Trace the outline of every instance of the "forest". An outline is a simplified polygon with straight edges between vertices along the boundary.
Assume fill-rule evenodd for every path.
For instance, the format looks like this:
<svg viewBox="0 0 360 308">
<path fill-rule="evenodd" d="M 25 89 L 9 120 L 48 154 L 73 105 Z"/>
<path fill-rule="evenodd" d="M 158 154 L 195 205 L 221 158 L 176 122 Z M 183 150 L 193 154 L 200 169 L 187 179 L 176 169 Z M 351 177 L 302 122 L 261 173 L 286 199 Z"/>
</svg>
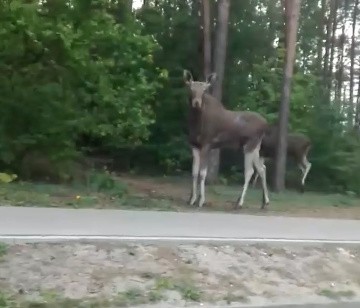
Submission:
<svg viewBox="0 0 360 308">
<path fill-rule="evenodd" d="M 186 114 L 187 100 L 183 79 L 183 69 L 189 69 L 197 80 L 204 79 L 204 70 L 216 70 L 219 51 L 226 51 L 222 84 L 220 96 L 226 108 L 234 110 L 252 110 L 260 113 L 271 123 L 276 122 L 279 114 L 284 71 L 285 45 L 284 0 L 203 0 L 146 0 L 142 1 L 120 0 L 2 0 L 0 6 L 0 170 L 27 180 L 50 179 L 54 181 L 68 181 L 76 176 L 77 166 L 85 157 L 111 157 L 114 161 L 113 168 L 118 171 L 162 175 L 176 175 L 191 174 L 191 153 L 187 140 Z M 298 24 L 295 65 L 291 88 L 289 123 L 289 131 L 302 132 L 311 138 L 312 146 L 309 155 L 312 167 L 307 184 L 309 190 L 360 195 L 360 47 L 358 42 L 360 19 L 358 0 L 302 0 Z M 237 154 L 221 151 L 219 180 L 241 182 L 243 163 Z M 204 7 L 207 3 L 207 23 L 209 45 L 204 44 Z M 298 170 L 289 166 L 287 170 L 289 188 Z M 218 31 L 226 31 L 226 41 L 218 39 Z M 212 59 L 205 56 L 209 46 Z"/>
</svg>

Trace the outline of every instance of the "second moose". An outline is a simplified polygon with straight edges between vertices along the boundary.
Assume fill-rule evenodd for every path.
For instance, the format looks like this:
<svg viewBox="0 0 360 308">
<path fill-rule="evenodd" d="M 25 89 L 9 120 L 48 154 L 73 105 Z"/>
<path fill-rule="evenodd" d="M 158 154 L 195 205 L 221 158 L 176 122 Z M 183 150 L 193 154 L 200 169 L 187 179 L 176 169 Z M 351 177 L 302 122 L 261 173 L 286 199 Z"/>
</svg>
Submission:
<svg viewBox="0 0 360 308">
<path fill-rule="evenodd" d="M 287 139 L 287 156 L 293 159 L 299 168 L 301 172 L 301 192 L 304 192 L 305 186 L 305 182 L 312 165 L 308 160 L 307 156 L 309 151 L 311 147 L 311 142 L 309 138 L 305 135 L 301 133 L 292 133 L 294 132 L 288 134 Z M 260 154 L 262 163 L 264 164 L 266 158 L 269 159 L 274 159 L 276 154 L 276 141 L 278 128 L 274 124 L 264 137 L 261 145 Z M 255 187 L 258 176 L 256 172 L 253 182 L 253 186 Z"/>
</svg>

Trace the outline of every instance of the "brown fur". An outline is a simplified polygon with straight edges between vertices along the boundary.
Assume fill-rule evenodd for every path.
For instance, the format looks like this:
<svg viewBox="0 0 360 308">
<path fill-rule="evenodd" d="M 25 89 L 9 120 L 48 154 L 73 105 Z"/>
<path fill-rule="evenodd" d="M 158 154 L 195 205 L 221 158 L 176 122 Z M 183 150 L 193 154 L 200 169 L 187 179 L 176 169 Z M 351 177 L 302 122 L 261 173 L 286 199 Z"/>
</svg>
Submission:
<svg viewBox="0 0 360 308">
<path fill-rule="evenodd" d="M 287 156 L 293 159 L 301 171 L 302 175 L 301 182 L 301 192 L 305 192 L 304 191 L 305 180 L 309 172 L 311 167 L 311 163 L 307 160 L 307 156 L 309 151 L 311 147 L 311 142 L 309 138 L 305 135 L 301 133 L 289 133 L 287 137 Z M 260 156 L 264 159 L 273 159 L 276 157 L 277 131 L 277 126 L 275 125 L 269 128 L 263 139 L 260 150 Z M 255 172 L 255 177 L 253 183 L 255 186 L 257 177 Z"/>
<path fill-rule="evenodd" d="M 192 206 L 196 201 L 197 197 L 197 183 L 200 175 L 200 192 L 199 207 L 202 207 L 205 201 L 205 182 L 207 173 L 209 154 L 211 149 L 226 147 L 237 149 L 243 148 L 244 152 L 244 169 L 245 179 L 242 192 L 237 202 L 236 207 L 242 207 L 248 186 L 255 167 L 258 171 L 262 180 L 263 192 L 263 203 L 262 208 L 264 209 L 269 203 L 265 169 L 260 159 L 259 152 L 261 142 L 263 137 L 268 129 L 267 121 L 260 114 L 248 111 L 238 112 L 227 110 L 220 101 L 206 92 L 216 79 L 216 74 L 214 73 L 209 76 L 205 82 L 194 81 L 191 74 L 187 71 L 184 71 L 184 80 L 189 92 L 189 119 L 188 123 L 189 133 L 189 142 L 192 148 L 193 159 L 192 174 L 193 178 L 192 185 L 192 190 L 189 202 Z"/>
<path fill-rule="evenodd" d="M 307 154 L 311 147 L 311 142 L 309 138 L 305 135 L 301 133 L 289 133 L 287 140 L 287 155 L 295 160 L 296 164 L 302 164 L 303 159 Z M 275 126 L 271 126 L 270 130 L 264 136 L 260 151 L 260 155 L 265 158 L 275 158 L 276 154 L 276 136 L 277 130 Z"/>
<path fill-rule="evenodd" d="M 204 92 L 201 109 L 194 107 L 189 102 L 189 141 L 192 146 L 200 149 L 207 145 L 212 149 L 223 147 L 228 147 L 238 149 L 244 146 L 246 151 L 252 151 L 260 141 L 268 127 L 267 121 L 258 113 L 248 111 L 238 112 L 227 110 L 216 98 Z"/>
</svg>

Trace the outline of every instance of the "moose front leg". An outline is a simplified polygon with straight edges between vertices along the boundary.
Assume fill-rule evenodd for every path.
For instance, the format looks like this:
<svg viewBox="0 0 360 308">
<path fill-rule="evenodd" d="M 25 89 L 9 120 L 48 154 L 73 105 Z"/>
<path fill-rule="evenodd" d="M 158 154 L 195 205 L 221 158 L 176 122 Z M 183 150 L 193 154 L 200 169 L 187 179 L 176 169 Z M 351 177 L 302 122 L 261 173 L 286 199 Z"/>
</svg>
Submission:
<svg viewBox="0 0 360 308">
<path fill-rule="evenodd" d="M 200 165 L 200 150 L 196 148 L 192 148 L 193 163 L 192 164 L 192 189 L 190 198 L 189 203 L 190 205 L 194 205 L 196 201 L 197 197 L 197 189 L 199 173 Z"/>
<path fill-rule="evenodd" d="M 207 147 L 203 147 L 200 153 L 200 197 L 198 206 L 201 208 L 204 204 L 205 202 L 205 183 L 207 174 L 208 162 L 209 152 L 209 148 Z"/>
</svg>

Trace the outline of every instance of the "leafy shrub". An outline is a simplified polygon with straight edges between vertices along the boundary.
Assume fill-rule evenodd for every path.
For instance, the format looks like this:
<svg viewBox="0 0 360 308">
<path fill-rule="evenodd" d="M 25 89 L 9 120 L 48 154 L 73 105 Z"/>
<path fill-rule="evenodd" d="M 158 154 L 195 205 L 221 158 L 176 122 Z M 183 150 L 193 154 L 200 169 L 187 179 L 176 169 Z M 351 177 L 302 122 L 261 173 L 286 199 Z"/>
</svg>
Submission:
<svg viewBox="0 0 360 308">
<path fill-rule="evenodd" d="M 110 193 L 112 196 L 120 198 L 124 196 L 127 192 L 127 186 L 118 179 L 114 178 L 109 171 L 106 170 L 102 171 L 92 171 L 89 176 L 87 183 L 87 187 L 93 191 L 98 192 Z"/>
</svg>

